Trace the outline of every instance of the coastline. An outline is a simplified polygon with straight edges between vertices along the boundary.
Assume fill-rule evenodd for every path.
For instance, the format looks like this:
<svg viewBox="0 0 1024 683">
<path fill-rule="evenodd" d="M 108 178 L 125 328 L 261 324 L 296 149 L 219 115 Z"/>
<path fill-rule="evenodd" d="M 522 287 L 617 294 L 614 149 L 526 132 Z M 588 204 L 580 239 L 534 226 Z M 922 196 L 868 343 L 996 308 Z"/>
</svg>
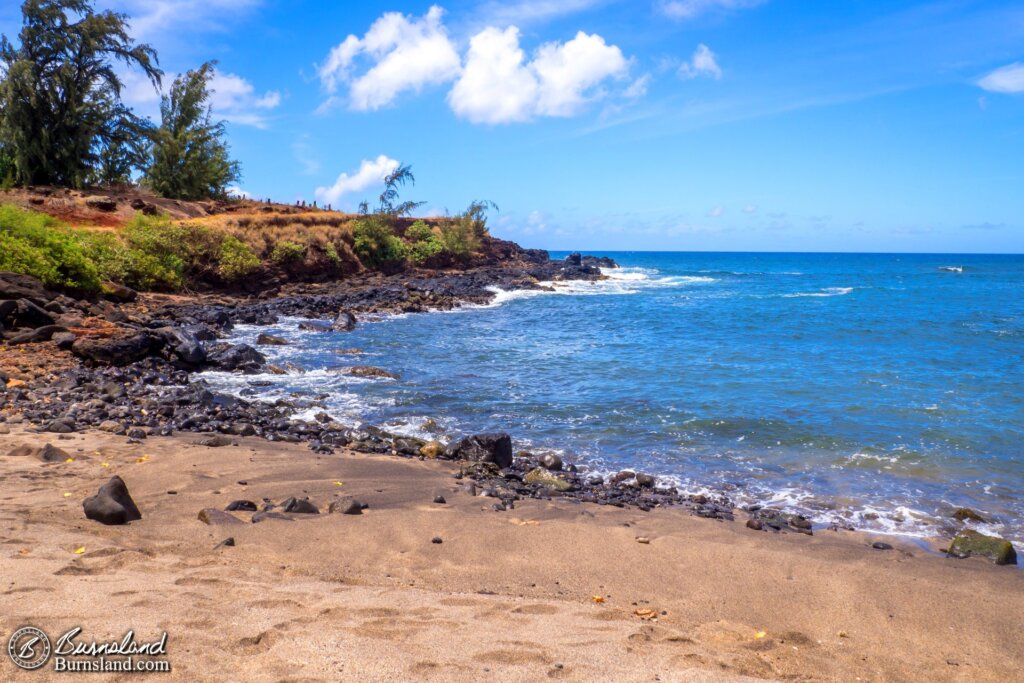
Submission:
<svg viewBox="0 0 1024 683">
<path fill-rule="evenodd" d="M 97 636 L 117 637 L 131 627 L 143 638 L 168 630 L 174 679 L 218 680 L 244 669 L 252 680 L 392 680 L 567 679 L 722 681 L 745 680 L 1011 680 L 1024 662 L 1016 637 L 1024 626 L 1024 575 L 992 567 L 986 559 L 941 560 L 910 543 L 883 552 L 870 547 L 873 537 L 855 532 L 772 535 L 750 531 L 743 523 L 700 519 L 682 510 L 588 505 L 564 500 L 523 499 L 504 514 L 465 491 L 455 463 L 341 451 L 335 456 L 319 455 L 302 446 L 243 436 L 219 448 L 198 445 L 204 435 L 154 436 L 134 445 L 111 433 L 39 434 L 16 422 L 0 440 L 0 477 L 5 489 L 0 512 L 6 532 L 0 561 L 6 581 L 0 627 L 7 631 L 29 622 L 55 633 L 77 625 Z M 114 474 L 124 478 L 143 518 L 118 528 L 84 520 L 80 502 Z M 196 514 L 238 499 L 281 501 L 290 496 L 309 497 L 321 515 L 288 514 L 249 524 L 252 513 L 231 513 L 239 522 L 206 527 Z M 42 439 L 67 452 L 74 462 L 42 463 L 32 456 L 6 456 L 13 446 Z M 329 501 L 350 496 L 369 505 L 362 515 L 328 514 Z M 230 535 L 236 546 L 217 545 Z"/>
</svg>

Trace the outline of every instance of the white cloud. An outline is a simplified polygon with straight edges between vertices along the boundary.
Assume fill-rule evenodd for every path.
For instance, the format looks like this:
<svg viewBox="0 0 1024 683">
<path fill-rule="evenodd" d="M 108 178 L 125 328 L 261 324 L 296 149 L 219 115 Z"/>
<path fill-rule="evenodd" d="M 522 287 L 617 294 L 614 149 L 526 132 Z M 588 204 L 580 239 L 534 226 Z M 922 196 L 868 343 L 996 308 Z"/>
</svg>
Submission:
<svg viewBox="0 0 1024 683">
<path fill-rule="evenodd" d="M 719 205 L 712 208 L 708 213 L 708 217 L 715 218 L 721 217 L 725 211 L 724 207 Z"/>
<path fill-rule="evenodd" d="M 167 36 L 169 30 L 181 26 L 187 26 L 190 32 L 212 31 L 223 30 L 225 23 L 235 20 L 241 16 L 248 10 L 261 4 L 261 0 L 101 0 L 98 5 L 109 6 L 130 16 L 130 24 L 133 36 L 139 39 L 148 39 Z"/>
<path fill-rule="evenodd" d="M 652 75 L 647 73 L 638 78 L 623 92 L 623 96 L 629 99 L 638 99 L 643 97 L 647 94 L 650 84 L 653 79 Z"/>
<path fill-rule="evenodd" d="M 359 111 L 375 110 L 392 103 L 400 93 L 411 90 L 418 93 L 424 86 L 445 83 L 457 77 L 460 66 L 460 59 L 441 22 L 444 10 L 435 5 L 422 18 L 417 19 L 395 12 L 386 13 L 374 22 L 362 39 L 352 34 L 330 52 L 325 62 L 317 68 L 321 83 L 328 93 L 334 94 L 341 84 L 349 84 L 350 106 Z M 359 77 L 353 75 L 354 62 L 361 54 L 373 62 L 373 66 Z"/>
<path fill-rule="evenodd" d="M 251 193 L 248 192 L 238 186 L 230 186 L 226 188 L 227 196 L 235 197 L 243 199 L 251 199 L 252 197 Z"/>
<path fill-rule="evenodd" d="M 979 80 L 976 84 L 986 91 L 1011 94 L 1024 93 L 1024 63 L 1013 63 L 994 70 Z"/>
<path fill-rule="evenodd" d="M 700 43 L 689 61 L 685 62 L 679 67 L 678 73 L 681 78 L 692 79 L 702 76 L 706 76 L 718 79 L 722 78 L 722 71 L 717 62 L 715 54 L 705 44 Z"/>
<path fill-rule="evenodd" d="M 678 20 L 688 20 L 710 12 L 737 10 L 757 6 L 766 0 L 662 0 L 658 6 L 662 13 L 670 18 Z"/>
<path fill-rule="evenodd" d="M 264 112 L 274 109 L 280 105 L 281 95 L 276 91 L 268 91 L 261 95 L 256 95 L 255 88 L 248 80 L 231 73 L 224 73 L 216 71 L 210 81 L 209 87 L 212 92 L 210 102 L 215 114 L 223 119 L 236 124 L 253 126 L 259 128 L 266 128 L 267 122 Z"/>
<path fill-rule="evenodd" d="M 588 102 L 602 98 L 605 93 L 597 87 L 608 78 L 623 78 L 628 74 L 629 63 L 617 46 L 607 44 L 601 36 L 587 34 L 581 31 L 571 40 L 564 43 L 553 42 L 542 45 L 528 64 L 519 43 L 520 30 L 512 25 L 503 31 L 490 26 L 472 38 L 463 71 L 447 98 L 456 114 L 475 123 L 493 124 L 526 121 L 538 116 L 571 116 L 577 114 Z"/>
<path fill-rule="evenodd" d="M 359 168 L 354 174 L 342 173 L 331 187 L 317 187 L 313 195 L 324 204 L 337 204 L 344 195 L 357 192 L 361 192 L 382 182 L 387 176 L 398 168 L 399 162 L 382 154 L 372 161 L 363 160 Z"/>
<path fill-rule="evenodd" d="M 742 209 L 744 213 L 749 214 L 753 214 L 757 212 L 758 208 L 757 206 L 752 204 L 748 204 Z"/>
</svg>

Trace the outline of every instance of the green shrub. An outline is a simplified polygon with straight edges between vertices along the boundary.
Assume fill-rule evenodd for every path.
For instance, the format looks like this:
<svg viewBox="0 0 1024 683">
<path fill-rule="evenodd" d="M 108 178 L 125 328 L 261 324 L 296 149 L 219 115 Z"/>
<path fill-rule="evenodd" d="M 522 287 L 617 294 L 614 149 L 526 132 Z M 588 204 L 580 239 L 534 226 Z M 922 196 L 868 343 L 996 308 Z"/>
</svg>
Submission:
<svg viewBox="0 0 1024 683">
<path fill-rule="evenodd" d="M 300 261 L 305 257 L 305 248 L 301 245 L 288 241 L 282 240 L 275 244 L 270 256 L 271 260 L 278 264 L 285 264 Z"/>
<path fill-rule="evenodd" d="M 430 227 L 423 220 L 416 220 L 410 227 L 406 229 L 405 234 L 406 239 L 413 243 L 417 242 L 428 241 L 435 236 Z"/>
<path fill-rule="evenodd" d="M 406 244 L 394 234 L 393 228 L 387 217 L 381 214 L 374 214 L 361 217 L 355 223 L 353 230 L 355 251 L 363 265 L 371 268 L 385 264 L 401 261 L 406 257 Z"/>
<path fill-rule="evenodd" d="M 341 258 L 334 244 L 330 243 L 326 243 L 323 247 L 323 251 L 327 259 L 335 265 L 339 265 L 341 262 Z"/>
<path fill-rule="evenodd" d="M 39 278 L 46 286 L 84 291 L 96 291 L 101 283 L 96 266 L 87 255 L 75 233 L 51 217 L 43 214 L 26 211 L 10 205 L 2 205 L 0 212 L 0 269 L 29 274 Z"/>
<path fill-rule="evenodd" d="M 447 221 L 441 225 L 441 241 L 444 251 L 459 256 L 467 256 L 479 248 L 480 242 L 476 235 L 473 223 L 463 217 L 457 217 Z"/>
<path fill-rule="evenodd" d="M 247 245 L 236 237 L 229 235 L 224 237 L 220 246 L 218 271 L 220 275 L 229 281 L 242 278 L 256 271 L 262 265 L 260 260 Z"/>
</svg>

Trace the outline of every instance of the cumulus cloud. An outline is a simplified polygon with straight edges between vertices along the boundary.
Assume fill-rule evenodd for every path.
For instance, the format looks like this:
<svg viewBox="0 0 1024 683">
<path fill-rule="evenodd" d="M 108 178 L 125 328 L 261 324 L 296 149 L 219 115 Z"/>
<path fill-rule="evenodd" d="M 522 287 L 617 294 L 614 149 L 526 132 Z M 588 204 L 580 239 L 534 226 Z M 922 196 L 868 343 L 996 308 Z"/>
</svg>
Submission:
<svg viewBox="0 0 1024 683">
<path fill-rule="evenodd" d="M 1009 94 L 1024 93 L 1024 63 L 1013 63 L 994 70 L 979 80 L 976 84 L 986 91 Z"/>
<path fill-rule="evenodd" d="M 263 128 L 267 126 L 266 112 L 277 108 L 281 102 L 280 92 L 270 90 L 258 96 L 252 83 L 236 74 L 218 72 L 214 73 L 209 85 L 212 92 L 210 102 L 216 115 L 232 123 Z"/>
<path fill-rule="evenodd" d="M 490 26 L 472 38 L 462 73 L 449 94 L 448 102 L 456 114 L 474 123 L 496 124 L 526 121 L 538 116 L 571 116 L 577 114 L 588 102 L 601 98 L 605 94 L 598 86 L 610 78 L 623 78 L 628 74 L 629 63 L 617 46 L 607 44 L 601 36 L 587 34 L 581 31 L 571 40 L 564 43 L 553 42 L 542 45 L 528 63 L 519 42 L 519 28 L 512 26 L 502 30 Z"/>
<path fill-rule="evenodd" d="M 719 79 L 722 77 L 722 71 L 717 62 L 716 55 L 705 44 L 700 43 L 689 61 L 685 62 L 679 67 L 678 73 L 681 78 L 692 79 L 704 76 Z"/>
<path fill-rule="evenodd" d="M 333 95 L 342 84 L 349 84 L 349 104 L 353 109 L 362 111 L 375 110 L 392 103 L 398 95 L 406 91 L 418 92 L 425 86 L 448 82 L 458 75 L 460 64 L 459 56 L 441 21 L 444 10 L 435 5 L 420 19 L 394 12 L 386 13 L 376 20 L 362 38 L 350 35 L 330 52 L 325 62 L 318 67 L 318 75 L 325 90 Z M 361 55 L 374 64 L 363 74 L 357 77 L 353 74 L 355 62 Z"/>
<path fill-rule="evenodd" d="M 350 174 L 346 172 L 340 174 L 332 187 L 317 187 L 313 195 L 324 204 L 337 204 L 344 195 L 364 191 L 369 188 L 382 183 L 387 176 L 398 168 L 399 162 L 382 154 L 374 160 L 363 160 L 355 173 Z"/>
<path fill-rule="evenodd" d="M 761 4 L 766 0 L 662 0 L 658 6 L 662 13 L 670 18 L 678 20 L 689 20 L 710 12 L 735 10 L 747 8 Z"/>
</svg>

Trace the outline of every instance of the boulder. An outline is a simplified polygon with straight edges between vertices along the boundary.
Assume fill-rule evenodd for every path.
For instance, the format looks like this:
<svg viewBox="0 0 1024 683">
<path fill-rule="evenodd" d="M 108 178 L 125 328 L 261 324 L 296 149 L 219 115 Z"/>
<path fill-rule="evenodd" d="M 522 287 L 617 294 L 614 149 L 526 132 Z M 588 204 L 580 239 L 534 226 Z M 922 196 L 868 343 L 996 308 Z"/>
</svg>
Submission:
<svg viewBox="0 0 1024 683">
<path fill-rule="evenodd" d="M 232 371 L 255 372 L 262 368 L 266 362 L 266 357 L 254 348 L 246 344 L 234 345 L 211 354 L 208 359 L 212 364 L 223 370 Z"/>
<path fill-rule="evenodd" d="M 43 325 L 45 326 L 35 328 L 16 335 L 8 339 L 8 344 L 13 346 L 22 344 L 44 342 L 49 341 L 53 338 L 55 334 L 66 332 L 66 328 L 58 325 Z"/>
<path fill-rule="evenodd" d="M 347 311 L 340 311 L 330 328 L 334 331 L 351 331 L 356 328 L 357 322 L 356 317 L 351 313 Z"/>
<path fill-rule="evenodd" d="M 13 300 L 0 300 L 0 324 L 4 324 L 12 320 L 15 312 L 17 311 L 17 301 Z"/>
<path fill-rule="evenodd" d="M 230 445 L 233 441 L 229 436 L 218 434 L 201 439 L 197 443 L 198 445 L 210 447 L 221 447 Z"/>
<path fill-rule="evenodd" d="M 539 464 L 545 469 L 553 471 L 561 471 L 563 467 L 562 459 L 556 454 L 549 453 L 541 456 L 538 460 Z"/>
<path fill-rule="evenodd" d="M 83 506 L 86 517 L 106 525 L 119 525 L 142 518 L 140 511 L 131 497 L 124 481 L 118 476 L 114 476 L 105 484 L 101 487 L 96 495 L 88 498 L 84 501 Z"/>
<path fill-rule="evenodd" d="M 70 350 L 77 338 L 75 334 L 71 332 L 60 332 L 53 334 L 51 339 L 60 350 Z"/>
<path fill-rule="evenodd" d="M 513 461 L 513 454 L 511 437 L 506 433 L 486 433 L 466 437 L 449 447 L 447 455 L 454 459 L 491 463 L 502 469 L 512 466 Z"/>
<path fill-rule="evenodd" d="M 635 478 L 636 484 L 641 487 L 648 488 L 653 487 L 655 483 L 655 478 L 651 475 L 643 473 L 636 473 Z"/>
<path fill-rule="evenodd" d="M 204 508 L 198 514 L 198 519 L 205 524 L 210 525 L 234 525 L 243 524 L 244 522 L 226 512 L 213 508 Z"/>
<path fill-rule="evenodd" d="M 39 279 L 28 275 L 6 271 L 0 271 L 0 299 L 7 299 L 14 300 L 23 298 L 38 301 L 47 301 L 52 299 L 53 295 L 47 290 Z"/>
<path fill-rule="evenodd" d="M 525 475 L 523 481 L 529 484 L 539 485 L 552 490 L 561 491 L 568 491 L 573 489 L 573 485 L 558 475 L 542 467 L 539 467 L 532 470 Z"/>
<path fill-rule="evenodd" d="M 164 339 L 172 355 L 187 366 L 197 367 L 205 363 L 207 359 L 206 350 L 196 335 L 191 331 L 185 328 L 173 327 L 165 327 L 158 331 Z"/>
<path fill-rule="evenodd" d="M 248 511 L 255 512 L 258 508 L 255 502 L 248 500 L 236 500 L 228 504 L 225 509 L 227 511 Z"/>
<path fill-rule="evenodd" d="M 56 418 L 45 425 L 44 430 L 49 432 L 66 434 L 75 432 L 77 429 L 75 422 L 72 418 L 65 418 Z"/>
<path fill-rule="evenodd" d="M 371 378 L 382 378 L 399 379 L 399 375 L 390 372 L 383 369 L 370 366 L 355 366 L 348 369 L 348 374 L 358 377 Z"/>
<path fill-rule="evenodd" d="M 301 330 L 319 332 L 327 332 L 332 331 L 331 326 L 323 323 L 312 321 L 303 321 L 298 324 L 298 329 Z"/>
<path fill-rule="evenodd" d="M 127 303 L 134 302 L 138 296 L 138 292 L 127 286 L 111 282 L 106 282 L 102 284 L 102 293 L 105 298 L 116 303 Z"/>
<path fill-rule="evenodd" d="M 982 523 L 986 521 L 980 514 L 969 508 L 958 508 L 953 514 L 953 518 L 954 518 L 962 522 L 971 521 Z"/>
<path fill-rule="evenodd" d="M 288 341 L 280 337 L 275 336 L 268 334 L 262 333 L 257 336 L 255 344 L 260 345 L 269 345 L 278 346 L 289 345 Z"/>
<path fill-rule="evenodd" d="M 571 252 L 565 259 L 565 264 L 569 266 L 582 266 L 582 255 L 578 252 Z"/>
<path fill-rule="evenodd" d="M 140 360 L 160 350 L 164 344 L 162 339 L 149 333 L 140 333 L 133 336 L 101 339 L 87 338 L 79 338 L 72 345 L 71 350 L 76 355 L 103 365 L 124 366 Z"/>
<path fill-rule="evenodd" d="M 71 456 L 63 450 L 48 443 L 41 447 L 24 444 L 18 446 L 9 451 L 7 455 L 11 457 L 20 457 L 33 456 L 43 462 L 50 463 L 66 462 Z"/>
<path fill-rule="evenodd" d="M 947 553 L 948 557 L 964 558 L 974 556 L 986 557 L 993 560 L 996 565 L 1017 565 L 1016 551 L 1012 544 L 1004 539 L 983 534 L 973 530 L 963 530 L 953 540 Z"/>
<path fill-rule="evenodd" d="M 433 441 L 430 441 L 424 444 L 420 449 L 419 454 L 427 458 L 434 459 L 442 456 L 445 452 L 445 446 L 437 440 Z"/>
<path fill-rule="evenodd" d="M 51 314 L 44 309 L 28 299 L 19 299 L 12 319 L 14 328 L 25 327 L 36 328 L 55 324 L 55 320 Z"/>
<path fill-rule="evenodd" d="M 114 212 L 117 208 L 117 201 L 113 198 L 101 196 L 90 196 L 85 199 L 85 202 L 88 207 L 102 212 Z"/>
</svg>

